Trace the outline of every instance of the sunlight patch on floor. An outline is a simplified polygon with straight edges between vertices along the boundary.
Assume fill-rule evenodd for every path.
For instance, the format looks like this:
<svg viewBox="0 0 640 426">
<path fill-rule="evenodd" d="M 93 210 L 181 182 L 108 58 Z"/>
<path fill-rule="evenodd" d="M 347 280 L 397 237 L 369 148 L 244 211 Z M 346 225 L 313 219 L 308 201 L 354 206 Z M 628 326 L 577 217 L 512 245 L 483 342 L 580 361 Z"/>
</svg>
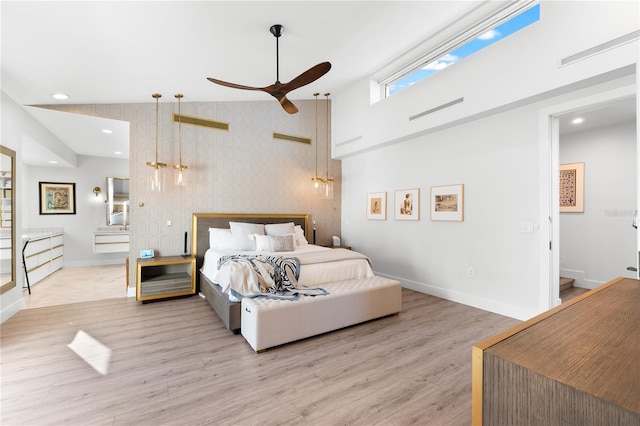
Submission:
<svg viewBox="0 0 640 426">
<path fill-rule="evenodd" d="M 99 373 L 103 375 L 107 374 L 112 350 L 85 332 L 81 330 L 76 333 L 76 335 L 73 340 L 68 346 L 72 350 L 81 358 Z"/>
</svg>

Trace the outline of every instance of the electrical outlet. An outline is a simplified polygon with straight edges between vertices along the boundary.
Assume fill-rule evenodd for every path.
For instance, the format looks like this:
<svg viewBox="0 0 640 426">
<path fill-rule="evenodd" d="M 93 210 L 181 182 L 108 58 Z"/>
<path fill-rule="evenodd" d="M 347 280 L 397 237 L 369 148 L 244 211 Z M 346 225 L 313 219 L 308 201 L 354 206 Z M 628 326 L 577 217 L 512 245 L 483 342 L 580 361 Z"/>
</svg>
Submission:
<svg viewBox="0 0 640 426">
<path fill-rule="evenodd" d="M 474 276 L 474 269 L 472 267 L 468 267 L 467 271 L 467 275 L 469 278 L 473 278 Z"/>
<path fill-rule="evenodd" d="M 166 225 L 167 227 L 171 227 L 172 225 L 172 221 L 171 219 L 167 219 L 166 221 Z"/>
</svg>

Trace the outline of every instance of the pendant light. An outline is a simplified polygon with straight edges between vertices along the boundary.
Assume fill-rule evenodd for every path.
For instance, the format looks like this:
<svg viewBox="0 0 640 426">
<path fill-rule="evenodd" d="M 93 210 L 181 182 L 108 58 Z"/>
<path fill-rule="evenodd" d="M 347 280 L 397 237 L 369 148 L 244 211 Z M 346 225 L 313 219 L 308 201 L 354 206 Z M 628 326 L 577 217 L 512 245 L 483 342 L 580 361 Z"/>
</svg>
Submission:
<svg viewBox="0 0 640 426">
<path fill-rule="evenodd" d="M 315 101 L 315 138 L 314 142 L 315 146 L 315 174 L 312 179 L 312 191 L 316 194 L 320 194 L 323 192 L 323 188 L 324 180 L 318 176 L 318 113 L 318 97 L 319 93 L 314 93 Z"/>
<path fill-rule="evenodd" d="M 156 99 L 156 124 L 155 147 L 155 161 L 146 163 L 149 168 L 147 171 L 147 175 L 148 189 L 152 191 L 162 191 L 164 188 L 164 174 L 163 170 L 167 165 L 158 161 L 158 132 L 159 98 L 163 95 L 156 93 L 151 96 Z"/>
<path fill-rule="evenodd" d="M 181 94 L 176 94 L 175 96 L 178 100 L 178 108 L 179 142 L 179 163 L 173 166 L 175 170 L 175 179 L 174 181 L 177 186 L 185 186 L 185 172 L 188 167 L 182 163 L 182 141 L 181 118 L 181 100 L 184 96 Z"/>
<path fill-rule="evenodd" d="M 325 93 L 324 95 L 326 99 L 326 123 L 327 127 L 326 136 L 327 141 L 326 148 L 326 177 L 324 180 L 323 184 L 322 199 L 333 199 L 334 180 L 329 177 L 329 168 L 330 148 L 329 125 L 329 97 L 330 93 Z"/>
</svg>

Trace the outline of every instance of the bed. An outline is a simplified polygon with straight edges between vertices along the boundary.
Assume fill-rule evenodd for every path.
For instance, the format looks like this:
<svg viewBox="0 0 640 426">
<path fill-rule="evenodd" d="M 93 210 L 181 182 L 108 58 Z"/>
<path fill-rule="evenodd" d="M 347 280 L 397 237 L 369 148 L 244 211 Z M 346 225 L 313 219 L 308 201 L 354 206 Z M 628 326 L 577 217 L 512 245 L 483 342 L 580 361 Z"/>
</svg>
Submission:
<svg viewBox="0 0 640 426">
<path fill-rule="evenodd" d="M 196 281 L 197 291 L 204 296 L 226 327 L 236 334 L 241 333 L 256 352 L 285 343 L 399 312 L 401 287 L 399 282 L 374 275 L 368 258 L 360 253 L 344 249 L 334 249 L 308 244 L 308 215 L 194 213 L 192 219 L 192 252 L 196 258 L 197 277 Z M 295 300 L 285 300 L 291 297 L 238 296 L 234 289 L 234 279 L 239 263 L 235 257 L 250 258 L 268 256 L 278 259 L 294 259 L 299 265 L 297 280 L 302 295 L 294 295 Z M 256 229 L 264 230 L 271 244 L 267 248 L 259 246 L 267 241 L 267 237 L 253 233 Z M 226 238 L 236 238 L 233 247 L 227 245 Z M 306 291 L 315 292 L 320 296 L 310 297 Z M 286 240 L 287 244 L 281 247 L 276 244 Z M 249 246 L 239 248 L 238 241 Z"/>
</svg>

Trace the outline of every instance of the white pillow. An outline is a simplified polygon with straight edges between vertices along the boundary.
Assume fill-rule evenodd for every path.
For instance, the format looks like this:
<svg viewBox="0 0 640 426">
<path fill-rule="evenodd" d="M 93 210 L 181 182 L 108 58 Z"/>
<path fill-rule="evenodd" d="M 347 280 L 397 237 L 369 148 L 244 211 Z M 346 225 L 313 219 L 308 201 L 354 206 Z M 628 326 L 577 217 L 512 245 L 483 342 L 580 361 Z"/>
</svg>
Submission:
<svg viewBox="0 0 640 426">
<path fill-rule="evenodd" d="M 293 234 L 289 234 L 287 235 L 267 235 L 270 243 L 271 251 L 274 252 L 295 251 L 295 238 Z"/>
<path fill-rule="evenodd" d="M 304 246 L 309 244 L 306 238 L 305 237 L 304 232 L 301 226 L 302 225 L 295 225 L 294 231 L 297 246 Z"/>
<path fill-rule="evenodd" d="M 216 250 L 238 250 L 236 240 L 233 235 L 230 229 L 220 228 L 209 228 L 209 236 L 210 248 Z"/>
<path fill-rule="evenodd" d="M 271 251 L 271 245 L 269 239 L 270 238 L 266 235 L 253 234 L 256 244 L 256 250 L 259 251 Z"/>
<path fill-rule="evenodd" d="M 287 222 L 289 223 L 267 224 L 263 227 L 266 235 L 279 235 L 294 234 L 294 222 Z"/>
<path fill-rule="evenodd" d="M 237 250 L 250 251 L 256 251 L 256 241 L 252 236 L 253 234 L 264 235 L 264 225 L 261 224 L 238 222 L 229 222 L 231 231 L 237 241 L 238 246 Z"/>
</svg>

